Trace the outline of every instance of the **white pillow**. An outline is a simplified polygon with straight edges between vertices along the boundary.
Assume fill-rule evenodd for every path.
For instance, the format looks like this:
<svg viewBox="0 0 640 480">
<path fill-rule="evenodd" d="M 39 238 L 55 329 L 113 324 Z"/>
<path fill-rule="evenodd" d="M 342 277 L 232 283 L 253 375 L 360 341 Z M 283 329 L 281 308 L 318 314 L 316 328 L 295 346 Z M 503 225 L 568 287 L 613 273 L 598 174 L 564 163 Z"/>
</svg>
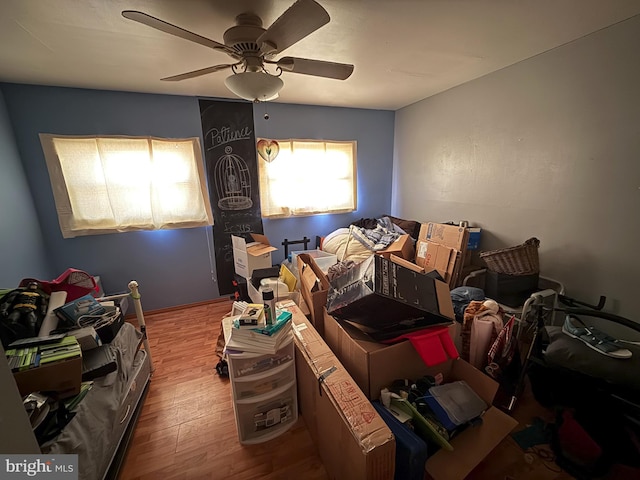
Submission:
<svg viewBox="0 0 640 480">
<path fill-rule="evenodd" d="M 322 246 L 322 250 L 336 255 L 339 261 L 351 260 L 358 263 L 370 257 L 374 253 L 350 235 L 348 228 L 340 228 L 327 235 L 323 241 Z"/>
</svg>

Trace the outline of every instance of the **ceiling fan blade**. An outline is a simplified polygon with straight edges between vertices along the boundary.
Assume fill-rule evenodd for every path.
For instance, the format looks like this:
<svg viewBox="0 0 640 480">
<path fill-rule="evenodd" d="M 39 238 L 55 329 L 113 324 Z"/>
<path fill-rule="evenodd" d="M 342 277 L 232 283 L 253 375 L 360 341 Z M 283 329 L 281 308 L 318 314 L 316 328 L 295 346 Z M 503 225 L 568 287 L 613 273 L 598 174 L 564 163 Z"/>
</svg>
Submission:
<svg viewBox="0 0 640 480">
<path fill-rule="evenodd" d="M 222 64 L 193 71 L 173 76 L 167 77 L 160 79 L 163 81 L 178 81 L 193 78 L 212 73 L 226 69 L 239 64 L 240 62 L 236 64 Z"/>
<path fill-rule="evenodd" d="M 240 58 L 238 54 L 231 48 L 223 44 L 199 35 L 169 23 L 147 14 L 139 11 L 129 10 L 124 10 L 121 15 L 126 18 L 140 23 L 161 31 L 202 45 L 228 54 L 235 58 Z"/>
<path fill-rule="evenodd" d="M 324 77 L 342 80 L 347 79 L 352 73 L 354 69 L 354 65 L 331 62 L 301 58 L 291 57 L 284 57 L 274 63 L 283 70 L 295 73 Z"/>
<path fill-rule="evenodd" d="M 330 18 L 326 10 L 314 0 L 297 0 L 294 4 L 287 9 L 257 40 L 257 44 L 261 46 L 263 53 L 279 53 L 299 41 L 319 28 L 329 22 Z"/>
</svg>

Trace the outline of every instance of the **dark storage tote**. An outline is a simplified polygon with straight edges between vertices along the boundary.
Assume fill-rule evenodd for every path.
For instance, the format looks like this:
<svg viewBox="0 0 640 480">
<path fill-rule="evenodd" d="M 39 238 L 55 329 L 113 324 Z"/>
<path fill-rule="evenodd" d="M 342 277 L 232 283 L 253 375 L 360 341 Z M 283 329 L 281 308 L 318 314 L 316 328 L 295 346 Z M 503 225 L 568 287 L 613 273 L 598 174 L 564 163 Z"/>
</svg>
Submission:
<svg viewBox="0 0 640 480">
<path fill-rule="evenodd" d="M 485 276 L 485 283 L 484 292 L 486 296 L 510 307 L 518 307 L 522 305 L 530 295 L 540 290 L 538 286 L 539 280 L 539 273 L 524 275 L 512 275 L 495 272 L 488 270 Z"/>
<path fill-rule="evenodd" d="M 425 476 L 425 465 L 428 457 L 427 444 L 416 434 L 408 427 L 395 418 L 392 413 L 388 410 L 378 401 L 373 401 L 372 404 L 378 413 L 385 422 L 395 436 L 396 442 L 396 447 L 395 470 L 394 480 L 422 480 Z"/>
</svg>

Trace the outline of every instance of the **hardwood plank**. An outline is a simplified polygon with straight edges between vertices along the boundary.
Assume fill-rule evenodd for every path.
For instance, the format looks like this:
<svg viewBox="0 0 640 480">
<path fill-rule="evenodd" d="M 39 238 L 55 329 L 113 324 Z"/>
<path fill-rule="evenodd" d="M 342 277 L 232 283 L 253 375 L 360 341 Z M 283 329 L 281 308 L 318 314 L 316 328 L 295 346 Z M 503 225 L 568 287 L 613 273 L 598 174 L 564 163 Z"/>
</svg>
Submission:
<svg viewBox="0 0 640 480">
<path fill-rule="evenodd" d="M 219 360 L 215 350 L 220 329 L 220 319 L 231 310 L 232 301 L 193 305 L 178 310 L 144 313 L 156 369 L 120 476 L 120 480 L 137 479 L 156 479 L 225 478 L 244 479 L 267 478 L 272 479 L 299 478 L 324 480 L 328 477 L 302 419 L 281 437 L 263 444 L 244 446 L 239 443 L 234 419 L 229 380 L 218 376 L 214 368 Z"/>
<path fill-rule="evenodd" d="M 223 300 L 164 311 L 145 313 L 155 368 L 149 390 L 120 475 L 120 480 L 245 479 L 294 479 L 325 480 L 329 478 L 302 419 L 283 435 L 263 444 L 244 446 L 239 443 L 234 419 L 229 379 L 218 377 L 215 367 L 219 360 L 215 350 L 222 317 L 231 310 L 232 301 Z M 507 478 L 557 480 L 572 479 L 552 462 L 535 455 L 530 463 L 525 460 L 524 453 L 511 437 L 507 437 L 469 476 L 474 479 L 503 479 Z M 529 394 L 521 398 L 514 415 L 523 427 L 536 415 L 550 421 L 554 418 L 549 411 L 541 408 Z"/>
</svg>

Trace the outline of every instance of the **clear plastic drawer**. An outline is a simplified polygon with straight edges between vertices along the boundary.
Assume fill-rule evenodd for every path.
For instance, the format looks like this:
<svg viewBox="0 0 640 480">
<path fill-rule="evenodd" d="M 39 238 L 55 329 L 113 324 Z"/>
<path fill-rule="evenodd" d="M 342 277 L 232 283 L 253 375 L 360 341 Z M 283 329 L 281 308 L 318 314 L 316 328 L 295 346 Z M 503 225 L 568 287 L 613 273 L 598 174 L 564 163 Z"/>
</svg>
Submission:
<svg viewBox="0 0 640 480">
<path fill-rule="evenodd" d="M 244 443 L 255 443 L 271 439 L 289 429 L 297 419 L 297 392 L 295 382 L 275 392 L 273 396 L 263 396 L 257 401 L 246 402 L 242 400 L 236 401 L 236 419 L 240 441 Z"/>
<path fill-rule="evenodd" d="M 267 394 L 284 386 L 291 383 L 295 380 L 295 369 L 292 360 L 287 362 L 277 367 L 262 374 L 241 377 L 235 380 L 233 385 L 234 395 L 237 400 L 249 398 Z"/>
<path fill-rule="evenodd" d="M 293 336 L 290 341 L 274 354 L 268 354 L 264 355 L 243 353 L 244 354 L 232 354 L 228 355 L 230 374 L 233 380 L 246 376 L 259 374 L 277 367 L 293 360 L 294 356 L 294 351 Z"/>
</svg>

